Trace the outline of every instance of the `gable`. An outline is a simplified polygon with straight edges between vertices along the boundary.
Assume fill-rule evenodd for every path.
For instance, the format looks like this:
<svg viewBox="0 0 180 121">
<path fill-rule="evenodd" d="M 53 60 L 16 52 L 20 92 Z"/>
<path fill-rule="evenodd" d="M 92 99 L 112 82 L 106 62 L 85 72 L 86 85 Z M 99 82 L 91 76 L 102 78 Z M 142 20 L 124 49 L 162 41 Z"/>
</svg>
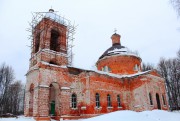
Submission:
<svg viewBox="0 0 180 121">
<path fill-rule="evenodd" d="M 157 76 L 161 78 L 163 77 L 158 73 L 159 72 L 155 69 L 151 71 L 150 74 L 156 76 Z"/>
</svg>

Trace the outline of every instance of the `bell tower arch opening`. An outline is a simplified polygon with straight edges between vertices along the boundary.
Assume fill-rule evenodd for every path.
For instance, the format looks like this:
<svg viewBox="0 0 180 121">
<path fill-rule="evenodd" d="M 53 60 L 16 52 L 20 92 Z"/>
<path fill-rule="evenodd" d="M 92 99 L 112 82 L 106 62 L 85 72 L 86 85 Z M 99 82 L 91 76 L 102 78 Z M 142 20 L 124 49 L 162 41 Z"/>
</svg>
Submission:
<svg viewBox="0 0 180 121">
<path fill-rule="evenodd" d="M 53 29 L 51 31 L 50 47 L 50 51 L 51 50 L 59 52 L 60 50 L 60 42 L 59 38 L 60 40 L 60 35 L 58 31 Z"/>
<path fill-rule="evenodd" d="M 40 33 L 37 33 L 36 37 L 35 38 L 35 52 L 36 54 L 39 50 L 40 44 Z"/>
</svg>

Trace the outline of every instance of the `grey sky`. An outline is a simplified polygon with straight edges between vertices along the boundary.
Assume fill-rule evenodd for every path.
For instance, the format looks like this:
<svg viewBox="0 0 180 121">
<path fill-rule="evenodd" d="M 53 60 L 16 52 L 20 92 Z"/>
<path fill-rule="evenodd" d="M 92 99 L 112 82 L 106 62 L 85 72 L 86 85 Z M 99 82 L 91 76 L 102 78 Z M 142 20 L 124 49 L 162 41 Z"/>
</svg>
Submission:
<svg viewBox="0 0 180 121">
<path fill-rule="evenodd" d="M 121 36 L 121 41 L 122 45 L 126 46 L 132 50 L 137 50 L 142 58 L 143 62 L 148 62 L 156 65 L 161 57 L 175 57 L 177 51 L 180 47 L 180 30 L 178 30 L 180 24 L 176 14 L 168 0 L 0 0 L 0 63 L 5 62 L 13 67 L 16 75 L 16 79 L 21 80 L 25 83 L 25 74 L 28 70 L 30 54 L 30 49 L 25 45 L 30 45 L 30 41 L 27 38 L 29 34 L 26 30 L 29 26 L 27 21 L 31 21 L 31 12 L 45 12 L 52 7 L 55 11 L 59 11 L 59 14 L 76 23 L 78 26 L 76 31 L 73 51 L 75 55 L 74 58 L 74 65 L 78 67 L 87 68 L 91 68 L 93 65 L 104 51 L 111 46 L 111 39 L 110 39 L 115 27 Z"/>
</svg>

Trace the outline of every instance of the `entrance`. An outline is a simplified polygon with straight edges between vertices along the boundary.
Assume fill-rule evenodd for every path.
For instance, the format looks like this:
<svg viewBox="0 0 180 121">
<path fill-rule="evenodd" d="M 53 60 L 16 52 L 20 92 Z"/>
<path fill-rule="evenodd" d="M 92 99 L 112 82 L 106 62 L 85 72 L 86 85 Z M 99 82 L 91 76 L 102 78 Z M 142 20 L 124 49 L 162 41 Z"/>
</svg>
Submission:
<svg viewBox="0 0 180 121">
<path fill-rule="evenodd" d="M 156 93 L 156 95 L 157 107 L 159 109 L 161 109 L 161 106 L 160 101 L 159 94 Z"/>
<path fill-rule="evenodd" d="M 55 116 L 55 101 L 51 101 L 50 106 L 50 114 L 51 116 Z"/>
<path fill-rule="evenodd" d="M 56 118 L 60 116 L 60 110 L 59 109 L 60 105 L 58 104 L 60 104 L 59 100 L 60 92 L 59 85 L 58 84 L 54 82 L 55 83 L 50 84 L 49 93 L 49 114 L 51 117 L 52 118 Z"/>
</svg>

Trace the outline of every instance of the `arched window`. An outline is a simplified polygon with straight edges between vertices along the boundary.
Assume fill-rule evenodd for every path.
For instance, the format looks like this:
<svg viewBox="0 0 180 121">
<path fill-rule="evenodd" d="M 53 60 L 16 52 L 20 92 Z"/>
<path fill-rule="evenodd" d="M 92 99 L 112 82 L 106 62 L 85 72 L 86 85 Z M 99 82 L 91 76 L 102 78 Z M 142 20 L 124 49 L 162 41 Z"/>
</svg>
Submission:
<svg viewBox="0 0 180 121">
<path fill-rule="evenodd" d="M 59 40 L 59 32 L 55 30 L 52 30 L 51 33 L 50 46 L 50 50 L 58 51 L 59 53 L 60 49 L 60 46 L 58 40 L 59 42 L 58 38 Z"/>
<path fill-rule="evenodd" d="M 120 95 L 117 95 L 117 99 L 118 107 L 121 107 L 121 104 Z"/>
<path fill-rule="evenodd" d="M 163 94 L 162 93 L 163 104 L 166 105 L 165 98 Z"/>
<path fill-rule="evenodd" d="M 108 72 L 111 72 L 111 68 L 109 66 L 108 68 Z"/>
<path fill-rule="evenodd" d="M 35 38 L 35 52 L 36 54 L 39 50 L 40 42 L 40 33 L 38 33 Z"/>
<path fill-rule="evenodd" d="M 104 66 L 103 68 L 102 66 L 102 71 L 106 72 L 106 66 Z"/>
<path fill-rule="evenodd" d="M 34 102 L 34 84 L 31 84 L 30 87 L 30 91 L 29 89 L 30 93 L 29 104 L 29 116 L 33 116 L 33 112 Z"/>
<path fill-rule="evenodd" d="M 160 98 L 158 93 L 156 93 L 156 96 L 157 108 L 161 110 L 161 105 Z"/>
<path fill-rule="evenodd" d="M 153 105 L 152 97 L 151 93 L 149 93 L 149 97 L 150 105 Z"/>
<path fill-rule="evenodd" d="M 107 72 L 111 72 L 111 68 L 107 66 L 103 66 L 105 67 L 102 67 L 102 71 Z"/>
<path fill-rule="evenodd" d="M 72 96 L 71 107 L 73 108 L 77 108 L 77 98 L 76 94 L 73 93 Z"/>
<path fill-rule="evenodd" d="M 108 107 L 112 107 L 111 101 L 111 97 L 108 93 L 107 98 L 107 105 Z"/>
<path fill-rule="evenodd" d="M 139 68 L 137 64 L 135 64 L 134 69 L 134 71 L 138 71 Z"/>
<path fill-rule="evenodd" d="M 96 107 L 99 108 L 100 106 L 100 97 L 99 93 L 96 93 L 95 97 L 96 101 Z"/>
</svg>

